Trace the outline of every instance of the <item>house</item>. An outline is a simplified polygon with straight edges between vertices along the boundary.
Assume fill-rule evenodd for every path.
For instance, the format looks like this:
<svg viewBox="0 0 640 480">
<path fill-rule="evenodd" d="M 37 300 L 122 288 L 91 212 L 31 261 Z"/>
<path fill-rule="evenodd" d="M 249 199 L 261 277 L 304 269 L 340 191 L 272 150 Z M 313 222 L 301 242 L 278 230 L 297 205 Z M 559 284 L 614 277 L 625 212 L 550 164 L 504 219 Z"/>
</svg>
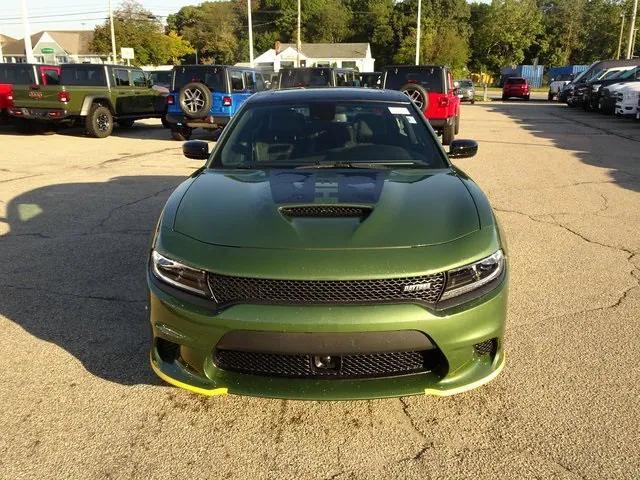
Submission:
<svg viewBox="0 0 640 480">
<path fill-rule="evenodd" d="M 7 43 L 11 43 L 17 40 L 13 38 L 6 35 L 0 34 L 0 63 L 3 59 L 3 48 Z"/>
<path fill-rule="evenodd" d="M 108 57 L 90 51 L 89 45 L 93 37 L 93 31 L 79 30 L 81 31 L 41 31 L 31 36 L 31 40 L 34 56 L 37 63 L 55 64 L 68 63 L 103 63 Z M 26 59 L 24 40 L 10 39 L 3 44 L 1 60 L 8 63 L 25 63 Z"/>
<path fill-rule="evenodd" d="M 254 66 L 262 70 L 278 72 L 281 68 L 292 67 L 303 67 L 328 66 L 342 68 L 354 68 L 361 72 L 367 72 L 374 71 L 375 60 L 371 54 L 371 48 L 369 43 L 302 43 L 299 53 L 296 44 L 291 44 L 276 42 L 275 46 L 254 59 Z"/>
</svg>

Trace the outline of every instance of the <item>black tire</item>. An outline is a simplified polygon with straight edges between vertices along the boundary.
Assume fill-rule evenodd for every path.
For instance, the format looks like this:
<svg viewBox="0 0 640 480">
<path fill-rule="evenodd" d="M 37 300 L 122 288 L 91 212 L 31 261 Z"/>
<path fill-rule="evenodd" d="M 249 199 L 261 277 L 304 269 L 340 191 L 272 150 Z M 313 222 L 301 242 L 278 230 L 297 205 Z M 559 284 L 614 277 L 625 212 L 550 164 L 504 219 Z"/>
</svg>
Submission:
<svg viewBox="0 0 640 480">
<path fill-rule="evenodd" d="M 471 104 L 474 105 L 475 103 L 475 98 L 472 98 L 471 100 Z"/>
<path fill-rule="evenodd" d="M 554 94 L 552 93 L 548 93 L 548 101 L 553 101 L 554 99 Z"/>
<path fill-rule="evenodd" d="M 403 85 L 400 89 L 400 91 L 410 98 L 413 102 L 422 112 L 426 112 L 428 108 L 429 104 L 429 99 L 428 92 L 425 88 L 418 84 L 410 83 Z"/>
<path fill-rule="evenodd" d="M 91 107 L 85 121 L 85 130 L 87 135 L 96 138 L 105 138 L 111 135 L 113 128 L 113 116 L 109 108 L 95 102 Z"/>
<path fill-rule="evenodd" d="M 164 128 L 168 129 L 172 128 L 172 124 L 167 121 L 166 115 L 163 114 L 161 117 L 161 122 Z"/>
<path fill-rule="evenodd" d="M 506 101 L 508 97 L 506 95 L 502 95 L 502 101 Z"/>
<path fill-rule="evenodd" d="M 525 101 L 529 101 L 530 100 L 530 96 L 528 95 L 524 97 Z"/>
<path fill-rule="evenodd" d="M 19 133 L 24 134 L 33 134 L 35 131 L 35 126 L 33 122 L 29 120 L 22 118 L 15 118 L 14 121 L 15 128 Z"/>
<path fill-rule="evenodd" d="M 207 86 L 198 82 L 193 82 L 185 85 L 179 90 L 178 101 L 179 105 L 182 111 L 187 117 L 196 119 L 205 117 L 209 114 L 212 104 L 211 93 Z"/>
<path fill-rule="evenodd" d="M 129 119 L 125 120 L 118 120 L 117 122 L 120 128 L 132 128 L 135 122 L 135 120 Z"/>
<path fill-rule="evenodd" d="M 458 112 L 458 114 L 455 118 L 455 125 L 454 132 L 456 136 L 459 132 L 460 126 L 460 115 Z"/>
<path fill-rule="evenodd" d="M 173 139 L 179 141 L 185 141 L 189 140 L 192 134 L 193 129 L 189 127 L 182 126 L 180 127 L 171 127 L 171 134 Z"/>
<path fill-rule="evenodd" d="M 446 124 L 443 130 L 442 137 L 442 144 L 445 145 L 450 145 L 453 140 L 454 140 L 455 136 L 455 119 L 454 122 Z"/>
</svg>

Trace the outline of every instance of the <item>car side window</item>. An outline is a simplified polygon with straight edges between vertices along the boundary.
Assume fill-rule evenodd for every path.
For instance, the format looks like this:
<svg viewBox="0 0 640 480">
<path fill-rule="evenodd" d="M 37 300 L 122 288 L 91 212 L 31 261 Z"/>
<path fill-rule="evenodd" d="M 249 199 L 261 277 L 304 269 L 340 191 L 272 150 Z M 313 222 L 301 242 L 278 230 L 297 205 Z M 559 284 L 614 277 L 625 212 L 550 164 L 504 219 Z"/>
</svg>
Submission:
<svg viewBox="0 0 640 480">
<path fill-rule="evenodd" d="M 231 87 L 232 91 L 236 92 L 240 92 L 244 90 L 245 88 L 244 89 L 243 75 L 241 71 L 231 71 L 230 74 L 231 83 Z"/>
<path fill-rule="evenodd" d="M 254 78 L 254 73 L 249 71 L 245 71 L 244 74 L 246 89 L 250 91 L 256 91 L 256 84 Z"/>
<path fill-rule="evenodd" d="M 121 87 L 126 86 L 130 86 L 129 73 L 126 69 L 114 69 L 115 85 Z"/>
<path fill-rule="evenodd" d="M 133 86 L 138 87 L 147 87 L 147 80 L 145 75 L 143 71 L 137 70 L 132 70 L 131 73 L 131 79 Z"/>
<path fill-rule="evenodd" d="M 346 74 L 342 72 L 337 72 L 336 75 L 336 85 L 339 86 L 347 86 L 347 81 Z"/>
<path fill-rule="evenodd" d="M 257 91 L 261 91 L 265 90 L 265 84 L 263 76 L 260 72 L 255 74 L 256 80 L 256 89 Z"/>
</svg>

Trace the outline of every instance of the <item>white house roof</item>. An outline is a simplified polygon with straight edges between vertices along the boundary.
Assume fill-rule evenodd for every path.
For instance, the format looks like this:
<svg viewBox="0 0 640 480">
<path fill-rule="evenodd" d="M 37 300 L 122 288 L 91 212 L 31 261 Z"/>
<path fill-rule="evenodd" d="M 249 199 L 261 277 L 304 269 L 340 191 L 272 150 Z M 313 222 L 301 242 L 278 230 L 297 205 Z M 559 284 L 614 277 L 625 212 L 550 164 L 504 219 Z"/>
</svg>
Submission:
<svg viewBox="0 0 640 480">
<path fill-rule="evenodd" d="M 309 58 L 366 58 L 369 47 L 369 43 L 302 43 L 300 53 Z M 285 43 L 281 45 L 281 52 L 289 48 L 297 51 L 297 45 L 293 43 Z"/>
</svg>

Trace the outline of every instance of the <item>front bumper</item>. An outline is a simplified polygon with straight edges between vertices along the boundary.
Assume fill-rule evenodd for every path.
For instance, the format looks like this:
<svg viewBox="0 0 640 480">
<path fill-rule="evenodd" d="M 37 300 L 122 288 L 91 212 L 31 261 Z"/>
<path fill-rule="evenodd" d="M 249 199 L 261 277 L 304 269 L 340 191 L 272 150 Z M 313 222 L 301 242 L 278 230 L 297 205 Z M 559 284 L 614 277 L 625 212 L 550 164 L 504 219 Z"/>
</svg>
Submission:
<svg viewBox="0 0 640 480">
<path fill-rule="evenodd" d="M 192 119 L 185 116 L 185 115 L 173 113 L 166 113 L 166 120 L 170 125 L 185 126 L 195 128 L 216 129 L 224 126 L 230 121 L 231 117 L 229 116 L 215 116 L 211 115 L 198 119 Z"/>
<path fill-rule="evenodd" d="M 21 118 L 30 120 L 51 121 L 63 120 L 69 117 L 69 112 L 64 109 L 29 108 L 19 107 L 13 107 L 8 110 L 10 115 L 16 118 Z"/>
<path fill-rule="evenodd" d="M 237 305 L 217 313 L 197 302 L 191 303 L 183 295 L 173 296 L 152 275 L 148 273 L 150 321 L 153 333 L 151 364 L 155 372 L 168 383 L 205 395 L 234 394 L 295 399 L 337 400 L 378 398 L 422 394 L 442 396 L 451 395 L 475 388 L 495 378 L 504 366 L 503 338 L 506 314 L 507 278 L 496 288 L 482 297 L 465 304 L 439 311 L 411 304 L 346 306 L 260 305 Z M 415 374 L 370 378 L 287 378 L 241 373 L 220 369 L 214 364 L 214 349 L 226 333 L 243 330 L 265 332 L 347 333 L 368 332 L 415 331 L 424 333 L 438 349 L 445 361 L 442 368 Z M 478 354 L 473 345 L 495 338 L 498 346 L 491 354 Z M 167 341 L 176 346 L 175 355 L 166 355 Z"/>
</svg>

